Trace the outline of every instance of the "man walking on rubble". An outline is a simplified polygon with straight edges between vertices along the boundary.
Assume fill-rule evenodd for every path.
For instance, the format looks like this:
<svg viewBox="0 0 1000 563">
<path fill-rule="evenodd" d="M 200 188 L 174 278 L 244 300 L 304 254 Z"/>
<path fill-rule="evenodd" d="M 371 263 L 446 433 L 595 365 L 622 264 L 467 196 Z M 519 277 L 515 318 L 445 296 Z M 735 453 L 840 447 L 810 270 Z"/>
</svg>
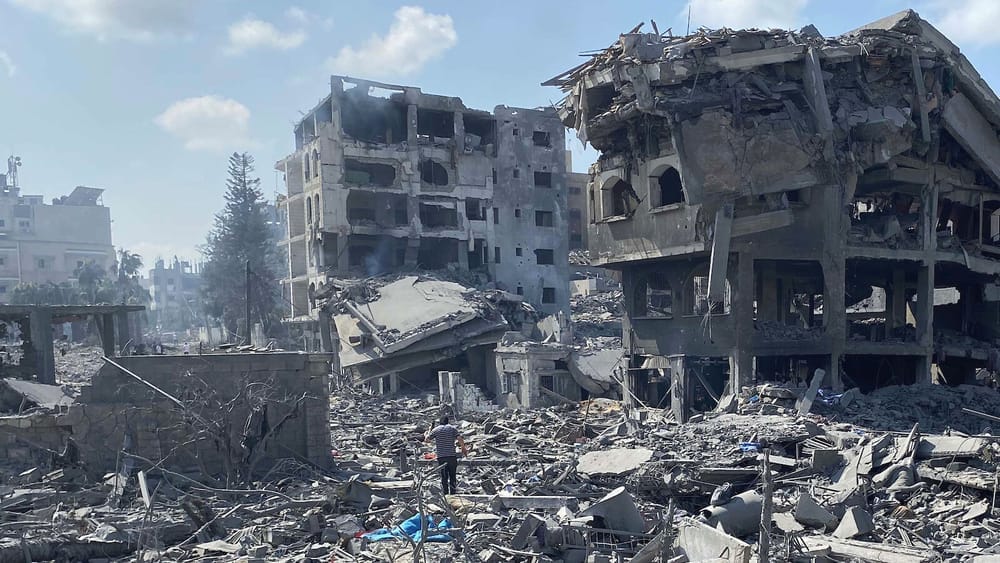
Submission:
<svg viewBox="0 0 1000 563">
<path fill-rule="evenodd" d="M 457 472 L 458 460 L 455 446 L 456 440 L 464 456 L 468 456 L 468 451 L 463 438 L 455 426 L 449 424 L 449 418 L 446 416 L 441 418 L 441 424 L 429 432 L 426 437 L 426 441 L 434 440 L 437 459 L 441 473 L 442 489 L 444 494 L 457 494 Z"/>
</svg>

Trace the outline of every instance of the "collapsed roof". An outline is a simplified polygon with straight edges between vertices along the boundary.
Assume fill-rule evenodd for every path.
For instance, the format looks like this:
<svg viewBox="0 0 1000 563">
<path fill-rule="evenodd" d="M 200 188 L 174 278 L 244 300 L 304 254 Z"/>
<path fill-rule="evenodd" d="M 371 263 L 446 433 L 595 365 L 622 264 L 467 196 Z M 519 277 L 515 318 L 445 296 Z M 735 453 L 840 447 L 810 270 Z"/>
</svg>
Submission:
<svg viewBox="0 0 1000 563">
<path fill-rule="evenodd" d="M 561 87 L 568 94 L 559 107 L 564 124 L 577 130 L 579 138 L 602 152 L 597 169 L 627 165 L 628 157 L 656 156 L 664 146 L 674 146 L 685 164 L 684 184 L 732 196 L 782 191 L 819 183 L 841 184 L 845 175 L 885 164 L 900 154 L 922 160 L 936 142 L 939 124 L 968 152 L 968 158 L 956 157 L 954 164 L 981 169 L 974 180 L 995 190 L 1000 183 L 1000 146 L 994 128 L 1000 126 L 1000 101 L 954 43 L 909 9 L 834 38 L 825 38 L 811 25 L 798 32 L 778 30 L 702 30 L 684 37 L 639 32 L 640 25 L 588 61 L 544 83 Z"/>
<path fill-rule="evenodd" d="M 339 339 L 339 353 L 341 368 L 353 368 L 364 379 L 431 363 L 458 355 L 471 347 L 496 343 L 500 337 L 522 318 L 531 316 L 534 312 L 516 296 L 497 290 L 476 290 L 454 282 L 409 275 L 392 281 L 372 279 L 341 286 L 341 290 L 329 303 L 339 312 L 334 317 Z"/>
</svg>

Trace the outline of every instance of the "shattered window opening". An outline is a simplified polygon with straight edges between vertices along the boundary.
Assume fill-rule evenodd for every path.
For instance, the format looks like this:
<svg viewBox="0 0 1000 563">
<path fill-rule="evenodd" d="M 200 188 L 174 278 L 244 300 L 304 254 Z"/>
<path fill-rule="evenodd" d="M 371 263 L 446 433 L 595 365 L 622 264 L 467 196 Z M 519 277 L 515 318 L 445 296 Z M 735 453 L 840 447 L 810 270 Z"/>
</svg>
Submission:
<svg viewBox="0 0 1000 563">
<path fill-rule="evenodd" d="M 536 256 L 536 263 L 539 265 L 554 265 L 554 249 L 536 249 L 534 252 Z"/>
<path fill-rule="evenodd" d="M 552 188 L 552 172 L 540 172 L 536 171 L 534 174 L 534 183 L 535 187 L 546 188 Z"/>
<path fill-rule="evenodd" d="M 454 138 L 454 113 L 450 112 L 420 108 L 418 106 L 417 111 L 417 135 L 432 138 Z"/>
<path fill-rule="evenodd" d="M 393 165 L 377 162 L 370 162 L 347 158 L 344 162 L 344 184 L 367 186 L 390 187 L 394 185 L 396 177 L 396 169 Z"/>
<path fill-rule="evenodd" d="M 457 210 L 453 207 L 446 207 L 429 203 L 420 203 L 419 209 L 421 224 L 426 228 L 445 228 L 458 226 Z"/>
<path fill-rule="evenodd" d="M 354 88 L 346 91 L 341 102 L 341 126 L 345 135 L 359 141 L 383 144 L 394 144 L 407 140 L 407 108 L 406 104 L 386 99 L 367 96 L 367 89 Z"/>
<path fill-rule="evenodd" d="M 537 131 L 537 130 L 533 132 L 532 139 L 534 146 L 550 148 L 551 146 L 550 134 L 545 131 Z"/>
<path fill-rule="evenodd" d="M 644 282 L 637 287 L 638 297 L 644 301 L 639 309 L 642 316 L 661 318 L 673 318 L 673 291 L 666 276 L 658 273 L 652 273 L 645 278 Z"/>
<path fill-rule="evenodd" d="M 723 302 L 710 302 L 708 295 L 709 279 L 706 271 L 703 275 L 695 275 L 689 278 L 685 285 L 685 308 L 684 315 L 689 316 L 702 316 L 707 314 L 716 315 L 725 315 L 730 314 L 731 304 L 731 290 L 730 283 L 726 279 Z"/>
<path fill-rule="evenodd" d="M 439 186 L 445 186 L 449 183 L 447 170 L 443 165 L 436 161 L 429 159 L 422 159 L 419 164 L 419 170 L 422 182 L 428 184 Z"/>
<path fill-rule="evenodd" d="M 486 220 L 486 209 L 483 204 L 484 200 L 473 198 L 467 198 L 465 201 L 465 205 L 466 215 L 469 220 L 482 221 Z"/>
</svg>

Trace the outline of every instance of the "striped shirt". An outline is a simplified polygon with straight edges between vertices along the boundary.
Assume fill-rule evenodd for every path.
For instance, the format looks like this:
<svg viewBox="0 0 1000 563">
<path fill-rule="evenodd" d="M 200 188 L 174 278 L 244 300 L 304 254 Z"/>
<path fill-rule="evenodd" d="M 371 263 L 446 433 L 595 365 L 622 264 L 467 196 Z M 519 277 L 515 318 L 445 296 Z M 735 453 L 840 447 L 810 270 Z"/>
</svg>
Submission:
<svg viewBox="0 0 1000 563">
<path fill-rule="evenodd" d="M 455 446 L 455 442 L 459 435 L 458 430 L 450 424 L 436 426 L 429 435 L 435 439 L 435 444 L 436 454 L 438 458 L 445 457 L 457 457 L 457 452 Z"/>
</svg>

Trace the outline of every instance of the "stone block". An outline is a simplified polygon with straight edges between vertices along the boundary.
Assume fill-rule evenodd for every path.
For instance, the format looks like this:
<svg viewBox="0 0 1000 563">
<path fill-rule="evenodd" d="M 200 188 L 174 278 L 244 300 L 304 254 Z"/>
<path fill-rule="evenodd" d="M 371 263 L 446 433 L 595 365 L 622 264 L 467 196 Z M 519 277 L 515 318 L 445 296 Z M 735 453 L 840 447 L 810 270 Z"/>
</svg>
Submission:
<svg viewBox="0 0 1000 563">
<path fill-rule="evenodd" d="M 821 506 L 809 494 L 801 493 L 794 512 L 795 520 L 806 526 L 817 528 L 831 529 L 837 525 L 837 518 L 831 513 Z"/>
<path fill-rule="evenodd" d="M 875 528 L 872 516 L 866 511 L 859 507 L 851 507 L 846 513 L 834 532 L 834 536 L 841 538 L 848 539 L 867 535 L 873 532 Z"/>
</svg>

